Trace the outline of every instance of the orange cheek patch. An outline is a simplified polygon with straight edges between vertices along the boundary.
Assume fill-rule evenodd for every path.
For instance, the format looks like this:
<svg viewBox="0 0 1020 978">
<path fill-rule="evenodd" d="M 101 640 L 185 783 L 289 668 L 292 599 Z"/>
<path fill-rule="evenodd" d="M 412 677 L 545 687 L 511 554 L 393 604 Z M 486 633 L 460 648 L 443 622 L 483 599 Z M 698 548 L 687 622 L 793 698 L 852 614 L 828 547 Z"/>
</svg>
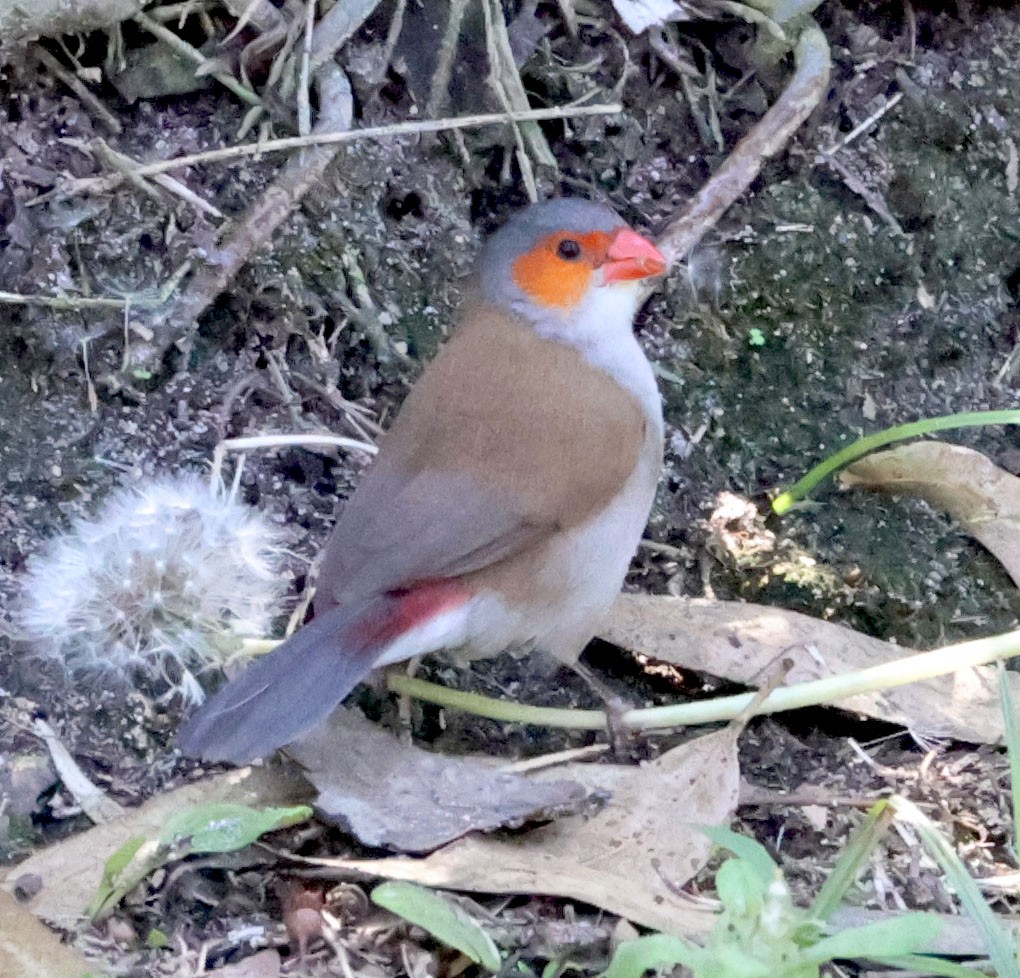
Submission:
<svg viewBox="0 0 1020 978">
<path fill-rule="evenodd" d="M 610 239 L 606 233 L 596 232 L 570 236 L 582 245 L 582 255 L 574 261 L 562 259 L 556 252 L 557 246 L 568 235 L 558 234 L 544 239 L 513 263 L 512 274 L 514 282 L 539 304 L 552 307 L 567 308 L 577 304 L 588 289 L 594 268 L 604 260 Z"/>
<path fill-rule="evenodd" d="M 542 306 L 569 307 L 579 302 L 587 288 L 592 270 L 581 262 L 566 262 L 544 249 L 537 249 L 518 258 L 513 264 L 513 277 L 516 284 Z"/>
</svg>

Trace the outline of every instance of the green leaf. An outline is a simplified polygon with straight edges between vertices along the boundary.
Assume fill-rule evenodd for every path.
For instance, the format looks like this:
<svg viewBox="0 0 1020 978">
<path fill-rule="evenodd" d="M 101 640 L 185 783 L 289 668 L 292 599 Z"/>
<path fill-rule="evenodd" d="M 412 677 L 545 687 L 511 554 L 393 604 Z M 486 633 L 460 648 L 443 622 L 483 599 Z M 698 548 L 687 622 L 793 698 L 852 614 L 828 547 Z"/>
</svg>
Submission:
<svg viewBox="0 0 1020 978">
<path fill-rule="evenodd" d="M 148 933 L 145 940 L 145 946 L 154 949 L 163 949 L 169 947 L 170 943 L 168 935 L 158 928 L 153 928 Z"/>
<path fill-rule="evenodd" d="M 781 873 L 778 866 L 763 846 L 755 840 L 737 833 L 723 826 L 714 826 L 698 825 L 695 827 L 704 834 L 717 846 L 728 850 L 741 859 L 747 862 L 758 878 L 766 887 Z"/>
<path fill-rule="evenodd" d="M 144 836 L 137 836 L 130 839 L 123 844 L 107 859 L 104 868 L 101 887 L 114 888 L 138 852 L 147 840 Z"/>
<path fill-rule="evenodd" d="M 259 809 L 237 804 L 218 803 L 186 809 L 170 817 L 165 824 L 159 840 L 136 837 L 125 843 L 107 860 L 99 889 L 86 912 L 93 921 L 104 920 L 130 890 L 156 869 L 170 861 L 195 853 L 209 853 L 234 851 L 252 843 L 264 833 L 305 821 L 313 812 L 308 806 Z"/>
<path fill-rule="evenodd" d="M 736 943 L 718 942 L 706 955 L 706 959 L 701 965 L 692 969 L 697 978 L 780 978 L 774 962 L 763 960 Z"/>
<path fill-rule="evenodd" d="M 942 923 L 937 917 L 922 913 L 906 913 L 886 920 L 847 930 L 823 939 L 803 950 L 803 957 L 819 964 L 839 958 L 853 959 L 870 958 L 875 956 L 890 957 L 912 954 L 931 945 L 942 929 Z"/>
<path fill-rule="evenodd" d="M 640 978 L 647 971 L 681 964 L 689 968 L 695 968 L 697 962 L 702 961 L 705 952 L 690 946 L 678 938 L 660 934 L 656 934 L 622 942 L 617 948 L 602 978 Z M 696 972 L 700 977 L 703 973 L 699 968 Z"/>
<path fill-rule="evenodd" d="M 727 912 L 736 917 L 757 919 L 763 910 L 768 883 L 762 881 L 757 872 L 748 860 L 733 858 L 723 863 L 716 874 L 715 885 L 717 895 Z"/>
<path fill-rule="evenodd" d="M 502 965 L 500 953 L 488 933 L 464 911 L 432 890 L 408 882 L 392 881 L 376 886 L 371 895 L 373 902 L 424 929 L 441 942 L 460 951 L 492 972 L 498 971 Z"/>
<path fill-rule="evenodd" d="M 106 861 L 101 882 L 95 896 L 86 910 L 86 914 L 94 921 L 99 921 L 108 916 L 124 896 L 153 870 L 163 863 L 164 857 L 159 854 L 159 846 L 151 840 L 138 836 L 130 839 L 115 851 Z"/>
<path fill-rule="evenodd" d="M 304 822 L 312 816 L 312 810 L 307 806 L 301 806 L 259 809 L 244 805 L 229 803 L 215 803 L 190 808 L 175 814 L 166 823 L 160 837 L 161 844 L 174 850 L 174 856 L 196 853 L 219 853 L 235 851 L 253 843 L 263 834 Z"/>
</svg>

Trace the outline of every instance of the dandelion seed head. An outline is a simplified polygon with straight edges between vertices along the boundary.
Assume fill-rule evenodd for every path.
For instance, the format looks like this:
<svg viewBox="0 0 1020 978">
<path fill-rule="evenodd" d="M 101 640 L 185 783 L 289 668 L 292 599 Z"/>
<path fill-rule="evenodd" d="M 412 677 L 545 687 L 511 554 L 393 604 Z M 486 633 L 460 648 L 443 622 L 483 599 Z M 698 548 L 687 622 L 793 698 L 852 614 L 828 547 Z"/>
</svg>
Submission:
<svg viewBox="0 0 1020 978">
<path fill-rule="evenodd" d="M 280 577 L 282 550 L 281 533 L 255 510 L 214 493 L 198 476 L 184 476 L 115 491 L 92 520 L 80 519 L 28 563 L 17 620 L 22 634 L 36 654 L 58 662 L 70 675 L 101 672 L 129 683 L 141 678 L 165 680 L 190 699 L 200 690 L 192 673 L 222 662 L 239 649 L 241 638 L 265 635 L 281 594 Z"/>
</svg>

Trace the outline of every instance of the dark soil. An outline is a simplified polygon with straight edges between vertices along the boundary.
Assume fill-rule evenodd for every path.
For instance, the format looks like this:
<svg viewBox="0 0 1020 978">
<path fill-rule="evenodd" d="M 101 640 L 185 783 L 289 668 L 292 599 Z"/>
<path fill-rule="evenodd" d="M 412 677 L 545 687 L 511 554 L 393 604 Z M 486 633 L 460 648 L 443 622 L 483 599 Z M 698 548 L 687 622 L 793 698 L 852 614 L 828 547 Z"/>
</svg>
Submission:
<svg viewBox="0 0 1020 978">
<path fill-rule="evenodd" d="M 1020 125 L 1020 18 L 1009 4 L 920 5 L 912 26 L 898 4 L 829 2 L 818 12 L 835 60 L 830 98 L 646 307 L 638 325 L 647 350 L 660 369 L 667 421 L 667 465 L 647 536 L 675 551 L 639 553 L 629 584 L 640 590 L 745 599 L 801 610 L 907 646 L 926 647 L 1016 628 L 1020 596 L 997 562 L 945 517 L 920 502 L 832 490 L 781 520 L 769 515 L 769 495 L 860 434 L 926 416 L 1015 406 L 1018 381 L 1011 357 L 1020 342 L 1020 214 L 1015 163 Z M 90 513 L 113 487 L 165 472 L 205 471 L 219 439 L 244 434 L 327 430 L 360 438 L 361 424 L 326 395 L 335 391 L 383 427 L 455 316 L 459 286 L 484 231 L 525 199 L 509 135 L 495 130 L 349 146 L 267 248 L 251 261 L 193 332 L 185 322 L 157 358 L 134 363 L 124 345 L 145 344 L 145 311 L 67 311 L 3 303 L 0 336 L 0 602 L 11 617 L 27 560 L 74 517 Z M 133 159 L 153 159 L 232 143 L 245 109 L 221 88 L 128 103 L 105 83 L 96 90 L 125 128 L 109 137 L 73 95 L 28 57 L 5 70 L 8 98 L 0 108 L 0 289 L 27 294 L 144 296 L 156 289 L 185 261 L 215 260 L 216 223 L 173 195 L 150 197 L 131 187 L 32 208 L 31 200 L 63 177 L 102 172 L 89 143 L 99 135 Z M 675 73 L 604 11 L 571 38 L 545 3 L 538 14 L 550 29 L 523 73 L 533 102 L 561 102 L 590 89 L 625 102 L 621 117 L 544 125 L 559 166 L 538 171 L 542 191 L 607 199 L 636 224 L 654 231 L 699 187 L 782 88 L 783 71 L 756 60 L 753 29 L 742 23 L 680 25 L 674 37 L 710 82 L 720 142 L 712 138 L 707 98 L 692 112 Z M 1010 861 L 1004 760 L 996 750 L 944 743 L 930 756 L 906 735 L 819 710 L 754 722 L 742 740 L 743 775 L 756 787 L 790 790 L 806 784 L 837 796 L 872 797 L 895 787 L 931 804 L 956 839 L 970 835 L 970 866 L 983 875 Z M 0 641 L 0 757 L 29 757 L 41 752 L 26 719 L 42 710 L 84 768 L 122 803 L 134 804 L 187 776 L 169 748 L 179 705 L 73 683 L 35 662 L 21 643 Z M 310 563 L 361 466 L 359 457 L 290 449 L 249 455 L 240 481 L 243 498 L 285 528 L 293 585 L 281 626 L 303 588 Z M 829 807 L 818 824 L 794 808 L 763 804 L 741 810 L 745 827 L 779 853 L 800 895 L 814 893 L 859 811 L 852 805 Z M 389 21 L 380 16 L 346 50 L 362 126 L 398 121 L 423 104 L 430 71 L 409 48 L 383 83 L 370 83 L 357 69 L 380 44 Z M 12 862 L 45 840 L 86 826 L 43 773 L 38 804 L 0 825 L 0 850 Z M 278 172 L 275 159 L 189 169 L 187 186 L 230 216 L 239 216 Z M 708 521 L 724 491 L 752 500 L 774 542 L 766 552 L 727 554 L 710 547 Z M 440 740 L 527 754 L 559 742 L 455 718 Z M 520 679 L 518 663 L 497 662 L 443 678 L 540 702 L 549 681 Z M 946 909 L 952 900 L 934 875 L 910 871 L 910 852 L 889 851 L 888 863 L 919 908 Z M 993 427 L 953 435 L 1020 474 L 1020 433 Z M 848 144 L 839 173 L 825 155 L 900 91 L 903 99 Z M 467 76 L 453 91 L 450 112 L 493 109 Z M 638 697 L 659 695 L 635 667 L 619 666 L 615 682 Z M 385 329 L 393 347 L 381 350 L 363 327 L 366 314 Z M 82 49 L 83 64 L 100 64 L 104 47 L 95 37 Z M 863 759 L 850 742 L 892 732 Z M 363 275 L 373 306 L 358 310 L 357 275 Z M 864 887 L 860 900 L 885 905 L 880 890 Z M 564 676 L 568 703 L 587 695 Z M 422 732 L 438 737 L 434 713 L 426 711 Z M 483 54 L 466 34 L 464 60 Z"/>
</svg>

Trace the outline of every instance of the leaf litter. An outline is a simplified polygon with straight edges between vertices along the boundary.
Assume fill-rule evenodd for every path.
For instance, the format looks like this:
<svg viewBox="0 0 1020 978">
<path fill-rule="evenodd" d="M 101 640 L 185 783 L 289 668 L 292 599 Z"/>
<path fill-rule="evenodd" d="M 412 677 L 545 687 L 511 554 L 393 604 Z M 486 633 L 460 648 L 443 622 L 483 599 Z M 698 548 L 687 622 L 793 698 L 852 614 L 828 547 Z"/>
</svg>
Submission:
<svg viewBox="0 0 1020 978">
<path fill-rule="evenodd" d="M 322 819 L 349 832 L 364 845 L 407 853 L 426 853 L 473 831 L 487 831 L 549 820 L 583 809 L 586 791 L 578 783 L 562 779 L 547 781 L 506 773 L 470 759 L 445 757 L 402 742 L 355 710 L 341 709 L 325 724 L 286 749 L 300 763 L 305 777 L 319 790 L 315 805 Z"/>
<path fill-rule="evenodd" d="M 111 851 L 111 847 L 98 847 L 102 852 L 97 851 L 90 854 L 86 852 L 87 846 L 83 846 L 77 853 L 79 860 L 77 868 L 80 869 L 83 864 L 87 864 L 91 870 L 96 869 L 101 863 L 103 858 Z M 53 872 L 49 878 L 49 884 L 47 888 L 60 888 L 62 883 L 59 872 Z M 196 801 L 207 800 L 203 793 L 212 790 L 216 790 L 206 786 L 200 786 L 198 793 L 198 798 L 192 799 Z M 94 833 L 100 830 L 96 830 L 85 837 L 90 840 L 92 846 L 96 848 L 99 837 Z M 541 882 L 542 874 L 536 871 L 532 868 L 530 877 L 533 881 L 537 881 L 536 885 Z M 654 795 L 657 789 L 653 783 L 646 786 L 646 795 Z M 684 917 L 679 906 L 676 912 L 671 918 L 678 921 Z M 175 804 L 179 805 L 185 803 L 185 796 L 176 796 L 173 800 Z M 548 831 L 552 826 L 547 826 L 537 831 L 547 833 L 554 840 L 556 837 L 554 833 L 548 833 Z M 163 808 L 161 817 L 164 821 L 167 818 L 168 812 L 174 810 L 171 808 Z M 681 800 L 681 806 L 686 814 L 687 800 L 686 793 Z M 467 846 L 457 842 L 454 846 L 448 847 L 448 850 L 454 850 L 458 845 L 463 849 L 467 849 Z M 635 803 L 638 807 L 645 802 L 640 798 L 636 798 Z M 68 885 L 73 886 L 74 882 L 72 878 L 67 878 Z M 947 776 L 954 774 L 959 776 L 960 771 L 954 772 L 947 772 Z M 130 820 L 138 813 L 131 813 L 126 819 Z M 163 824 L 158 820 L 154 828 L 157 829 Z M 386 860 L 383 862 L 390 863 L 398 862 L 397 860 Z M 221 784 L 218 779 L 212 782 L 212 785 Z M 627 903 L 627 900 L 621 897 L 619 902 Z M 523 888 L 512 892 L 526 892 Z M 129 827 L 130 831 L 134 831 L 137 826 Z M 696 932 L 696 927 L 692 924 L 692 932 Z M 79 908 L 85 904 L 86 900 L 79 904 Z M 71 866 L 67 868 L 72 871 L 76 868 Z M 542 892 L 539 888 L 533 892 Z M 270 804 L 275 802 L 269 801 L 264 802 Z M 732 426 L 733 419 L 731 416 L 730 421 Z M 466 843 L 475 840 L 465 840 Z M 25 866 L 18 869 L 24 870 Z M 69 850 L 65 850 L 66 856 Z M 421 862 L 429 862 L 427 860 Z M 60 846 L 57 847 L 59 851 Z"/>
</svg>

